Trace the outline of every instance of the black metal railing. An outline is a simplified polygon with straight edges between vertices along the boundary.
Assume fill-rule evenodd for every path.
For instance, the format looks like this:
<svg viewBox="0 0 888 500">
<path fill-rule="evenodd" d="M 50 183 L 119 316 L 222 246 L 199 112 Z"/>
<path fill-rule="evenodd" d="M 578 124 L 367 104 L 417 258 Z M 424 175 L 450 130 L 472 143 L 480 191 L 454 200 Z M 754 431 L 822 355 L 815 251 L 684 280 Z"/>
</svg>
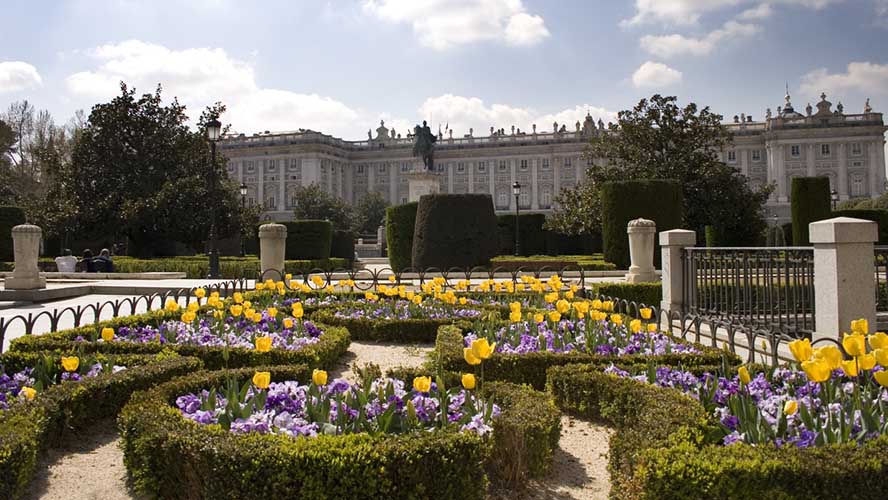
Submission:
<svg viewBox="0 0 888 500">
<path fill-rule="evenodd" d="M 813 248 L 798 247 L 730 248 L 704 248 L 686 248 L 683 253 L 684 265 L 683 283 L 685 312 L 695 316 L 730 324 L 739 329 L 765 331 L 796 337 L 811 334 L 815 328 L 814 305 L 814 273 Z"/>
</svg>

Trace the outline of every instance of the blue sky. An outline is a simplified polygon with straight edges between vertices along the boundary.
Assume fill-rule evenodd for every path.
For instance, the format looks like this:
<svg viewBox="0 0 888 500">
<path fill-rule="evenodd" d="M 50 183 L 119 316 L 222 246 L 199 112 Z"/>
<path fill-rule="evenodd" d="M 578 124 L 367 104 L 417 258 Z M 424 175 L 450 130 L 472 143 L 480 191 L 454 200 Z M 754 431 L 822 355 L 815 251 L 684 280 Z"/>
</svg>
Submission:
<svg viewBox="0 0 888 500">
<path fill-rule="evenodd" d="M 473 128 L 478 136 L 494 127 L 550 130 L 554 121 L 571 124 L 588 112 L 606 120 L 646 96 L 659 92 L 710 106 L 727 117 L 744 112 L 760 120 L 768 107 L 780 106 L 787 81 L 797 110 L 816 103 L 822 90 L 834 104 L 842 100 L 847 113 L 860 113 L 868 96 L 877 112 L 888 110 L 888 0 L 362 0 L 316 1 L 152 0 L 3 0 L 4 29 L 0 34 L 0 110 L 15 100 L 27 99 L 65 123 L 75 111 L 112 97 L 121 78 L 145 92 L 162 83 L 169 98 L 176 94 L 195 117 L 207 103 L 220 99 L 231 107 L 224 120 L 243 133 L 308 128 L 359 140 L 382 119 L 402 132 L 420 119 L 431 118 L 433 126 L 448 123 L 458 136 Z"/>
</svg>

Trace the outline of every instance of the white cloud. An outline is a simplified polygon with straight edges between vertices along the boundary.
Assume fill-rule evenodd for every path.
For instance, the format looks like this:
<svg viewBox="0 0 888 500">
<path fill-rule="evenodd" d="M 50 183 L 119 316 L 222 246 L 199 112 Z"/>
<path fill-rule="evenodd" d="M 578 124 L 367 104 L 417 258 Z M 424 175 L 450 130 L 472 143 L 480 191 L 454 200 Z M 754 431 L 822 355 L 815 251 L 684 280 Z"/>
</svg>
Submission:
<svg viewBox="0 0 888 500">
<path fill-rule="evenodd" d="M 225 118 L 232 123 L 234 129 L 241 132 L 284 131 L 306 128 L 332 135 L 355 134 L 354 127 L 359 120 L 359 113 L 340 102 L 328 97 L 323 97 L 316 94 L 300 94 L 284 90 L 262 89 L 250 93 L 232 103 Z"/>
<path fill-rule="evenodd" d="M 879 64 L 867 62 L 852 62 L 848 64 L 846 73 L 829 73 L 827 69 L 823 68 L 815 70 L 803 76 L 800 89 L 804 95 L 818 95 L 822 92 L 833 94 L 845 92 L 859 92 L 865 95 L 888 95 L 888 64 Z"/>
<path fill-rule="evenodd" d="M 660 88 L 670 86 L 681 82 L 683 76 L 681 72 L 670 67 L 664 64 L 651 61 L 647 61 L 640 66 L 632 75 L 632 82 L 636 88 Z"/>
<path fill-rule="evenodd" d="M 692 25 L 697 23 L 702 15 L 730 7 L 736 7 L 746 5 L 754 5 L 753 10 L 760 9 L 762 4 L 778 5 L 777 4 L 798 6 L 815 9 L 821 9 L 830 5 L 839 3 L 844 0 L 770 0 L 766 2 L 759 0 L 635 0 L 635 15 L 631 18 L 622 22 L 623 26 L 628 26 L 652 23 L 661 23 L 675 25 Z"/>
<path fill-rule="evenodd" d="M 773 9 L 770 4 L 764 3 L 744 11 L 737 16 L 737 19 L 747 21 L 754 21 L 769 18 L 773 15 Z"/>
<path fill-rule="evenodd" d="M 685 37 L 679 34 L 660 36 L 647 35 L 641 38 L 640 43 L 642 49 L 657 56 L 667 58 L 682 55 L 693 55 L 697 56 L 709 54 L 722 42 L 738 38 L 753 36 L 761 31 L 761 27 L 755 24 L 741 23 L 734 21 L 728 21 L 719 29 L 713 31 L 700 38 Z"/>
<path fill-rule="evenodd" d="M 875 25 L 888 28 L 888 0 L 874 0 L 875 16 L 876 16 Z"/>
<path fill-rule="evenodd" d="M 488 41 L 497 41 L 516 46 L 525 46 L 537 44 L 550 35 L 542 17 L 528 13 L 520 0 L 363 0 L 363 11 L 389 22 L 410 24 L 420 43 L 436 50 L 445 50 L 456 46 Z"/>
<path fill-rule="evenodd" d="M 513 125 L 522 132 L 531 133 L 536 123 L 538 132 L 551 132 L 553 122 L 567 125 L 568 129 L 573 130 L 576 121 L 583 122 L 588 111 L 596 121 L 600 118 L 605 122 L 616 120 L 616 113 L 603 108 L 585 104 L 552 113 L 541 113 L 531 108 L 517 107 L 504 104 L 494 104 L 488 105 L 480 98 L 445 94 L 440 96 L 426 99 L 418 110 L 421 117 L 430 121 L 430 126 L 436 131 L 439 124 L 443 127 L 447 123 L 454 132 L 454 137 L 463 137 L 472 127 L 474 136 L 488 136 L 491 127 L 497 129 L 504 128 L 509 134 Z"/>
<path fill-rule="evenodd" d="M 17 61 L 7 61 L 5 62 L 0 62 L 0 93 L 18 91 L 42 84 L 42 79 L 34 66 L 25 62 Z"/>
</svg>

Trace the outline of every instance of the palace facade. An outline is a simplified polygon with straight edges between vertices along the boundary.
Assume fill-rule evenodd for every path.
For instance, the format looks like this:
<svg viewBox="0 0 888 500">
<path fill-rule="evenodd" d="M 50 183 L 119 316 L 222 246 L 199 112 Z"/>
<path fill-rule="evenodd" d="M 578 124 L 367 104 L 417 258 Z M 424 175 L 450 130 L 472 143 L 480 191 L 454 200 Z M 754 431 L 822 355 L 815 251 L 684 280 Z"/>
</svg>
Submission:
<svg viewBox="0 0 888 500">
<path fill-rule="evenodd" d="M 719 152 L 722 161 L 739 169 L 754 186 L 772 183 L 776 186 L 767 210 L 781 219 L 788 219 L 791 178 L 799 176 L 827 176 L 839 200 L 878 196 L 886 190 L 885 127 L 881 113 L 872 112 L 868 99 L 861 114 L 845 114 L 841 102 L 834 108 L 824 94 L 815 108 L 809 104 L 802 114 L 794 110 L 788 94 L 774 115 L 769 108 L 763 122 L 742 114 L 726 125 L 733 136 L 733 145 Z M 379 191 L 392 205 L 408 201 L 407 173 L 422 162 L 412 156 L 413 137 L 402 137 L 381 123 L 374 136 L 368 131 L 368 141 L 347 141 L 307 129 L 295 132 L 226 136 L 219 145 L 228 159 L 228 176 L 247 186 L 247 202 L 263 204 L 265 220 L 292 220 L 296 188 L 314 183 L 351 204 L 358 202 L 368 191 Z M 607 160 L 584 156 L 585 146 L 593 135 L 607 133 L 604 122 L 588 116 L 572 125 L 554 123 L 546 130 L 493 129 L 485 136 L 475 136 L 473 129 L 461 138 L 439 133 L 435 154 L 436 169 L 440 174 L 441 192 L 491 194 L 497 212 L 515 211 L 512 183 L 519 182 L 522 188 L 518 203 L 522 211 L 551 212 L 557 192 L 582 181 L 587 163 Z"/>
</svg>

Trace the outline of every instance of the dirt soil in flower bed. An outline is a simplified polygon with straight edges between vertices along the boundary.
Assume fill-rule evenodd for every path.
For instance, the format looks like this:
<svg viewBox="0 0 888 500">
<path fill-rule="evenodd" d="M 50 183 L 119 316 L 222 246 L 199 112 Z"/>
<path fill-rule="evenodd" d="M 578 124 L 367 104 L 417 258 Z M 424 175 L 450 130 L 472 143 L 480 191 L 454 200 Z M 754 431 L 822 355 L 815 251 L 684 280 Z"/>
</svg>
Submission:
<svg viewBox="0 0 888 500">
<path fill-rule="evenodd" d="M 142 498 L 129 489 L 120 441 L 114 421 L 99 422 L 89 430 L 70 437 L 58 448 L 49 451 L 41 463 L 27 500 L 121 500 Z M 523 491 L 493 492 L 489 500 L 569 499 L 574 500 L 606 499 L 610 490 L 606 453 L 611 432 L 608 428 L 574 417 L 563 416 L 561 436 L 551 472 L 545 479 L 531 482 Z M 379 365 L 382 371 L 399 366 L 420 366 L 433 349 L 433 344 L 402 345 L 389 343 L 352 342 L 341 363 L 330 375 L 356 381 L 357 376 L 353 369 L 370 362 Z"/>
</svg>

